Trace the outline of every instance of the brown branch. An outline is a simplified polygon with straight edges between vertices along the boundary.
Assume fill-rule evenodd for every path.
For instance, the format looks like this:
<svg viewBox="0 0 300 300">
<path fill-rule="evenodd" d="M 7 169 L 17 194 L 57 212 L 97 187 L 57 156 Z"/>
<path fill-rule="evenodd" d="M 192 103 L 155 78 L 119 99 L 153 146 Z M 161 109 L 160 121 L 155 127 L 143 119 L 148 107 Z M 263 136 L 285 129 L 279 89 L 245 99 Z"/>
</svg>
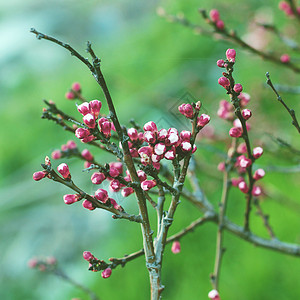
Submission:
<svg viewBox="0 0 300 300">
<path fill-rule="evenodd" d="M 277 100 L 283 105 L 290 115 L 293 121 L 292 120 L 292 124 L 297 130 L 299 134 L 300 132 L 300 126 L 298 122 L 296 117 L 295 112 L 294 110 L 289 108 L 278 93 L 273 84 L 270 78 L 269 72 L 267 72 L 266 75 L 267 79 L 267 83 L 271 88 L 273 90 L 277 97 Z"/>
</svg>

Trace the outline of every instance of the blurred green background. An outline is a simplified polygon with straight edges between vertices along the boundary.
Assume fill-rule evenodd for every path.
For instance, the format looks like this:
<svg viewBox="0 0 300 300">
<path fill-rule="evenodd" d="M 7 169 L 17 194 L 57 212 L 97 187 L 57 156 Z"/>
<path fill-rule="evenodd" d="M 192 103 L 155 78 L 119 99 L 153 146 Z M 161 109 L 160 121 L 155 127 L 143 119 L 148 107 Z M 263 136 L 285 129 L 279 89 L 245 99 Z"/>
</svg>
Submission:
<svg viewBox="0 0 300 300">
<path fill-rule="evenodd" d="M 214 140 L 203 137 L 198 141 L 199 179 L 203 189 L 216 208 L 221 194 L 222 176 L 216 169 L 226 151 L 229 125 L 216 116 L 219 100 L 226 97 L 224 89 L 216 83 L 222 72 L 215 64 L 217 59 L 224 58 L 226 49 L 233 46 L 214 37 L 197 36 L 189 29 L 168 22 L 155 14 L 159 5 L 172 14 L 182 13 L 193 22 L 209 29 L 197 12 L 199 5 L 205 9 L 218 8 L 224 23 L 257 46 L 279 53 L 289 52 L 294 60 L 299 62 L 299 55 L 280 44 L 277 38 L 255 27 L 254 20 L 274 22 L 286 33 L 296 36 L 296 22 L 285 17 L 277 7 L 277 1 L 194 1 L 142 1 L 132 0 L 116 1 L 32 0 L 26 1 L 13 0 L 0 2 L 0 89 L 1 93 L 0 112 L 2 128 L 0 153 L 1 157 L 0 208 L 0 299 L 70 299 L 74 297 L 89 299 L 81 291 L 53 276 L 28 269 L 27 260 L 34 256 L 55 256 L 66 273 L 71 277 L 95 290 L 101 299 L 149 299 L 148 274 L 142 257 L 114 271 L 110 279 L 104 281 L 99 274 L 87 271 L 87 265 L 82 256 L 82 251 L 89 250 L 99 258 L 120 257 L 142 248 L 140 226 L 123 220 L 113 221 L 109 213 L 98 211 L 88 212 L 79 205 L 66 206 L 61 198 L 70 190 L 46 179 L 38 183 L 32 180 L 32 173 L 39 170 L 44 157 L 74 137 L 48 121 L 40 119 L 43 106 L 42 99 L 52 99 L 61 108 L 78 117 L 74 102 L 65 100 L 64 95 L 74 81 L 82 83 L 84 97 L 88 99 L 104 99 L 102 94 L 86 67 L 61 48 L 46 41 L 39 41 L 28 31 L 32 27 L 70 43 L 84 55 L 86 40 L 92 41 L 96 53 L 101 57 L 103 70 L 121 121 L 125 126 L 132 117 L 142 125 L 150 120 L 157 121 L 161 126 L 175 122 L 169 115 L 187 98 L 201 99 L 205 111 L 211 115 L 211 123 L 215 136 Z M 235 47 L 238 52 L 235 77 L 252 97 L 249 107 L 253 111 L 251 136 L 254 145 L 264 145 L 265 153 L 257 164 L 269 171 L 263 182 L 267 194 L 262 203 L 263 210 L 271 215 L 270 221 L 278 238 L 291 243 L 300 243 L 299 157 L 273 141 L 268 134 L 280 137 L 300 150 L 299 137 L 288 115 L 276 101 L 273 93 L 265 85 L 265 72 L 269 71 L 275 83 L 299 85 L 299 76 L 288 70 L 274 65 Z M 299 277 L 300 273 L 300 259 L 257 248 L 225 232 L 226 251 L 222 267 L 220 289 L 222 299 L 300 299 Z M 213 271 L 216 225 L 208 224 L 182 239 L 182 253 L 173 255 L 168 244 L 165 255 L 162 280 L 165 285 L 164 299 L 207 299 L 207 294 L 211 287 L 208 275 Z M 183 201 L 176 213 L 176 219 L 169 233 L 174 233 L 201 215 L 189 202 Z M 239 224 L 243 223 L 244 198 L 239 191 L 233 190 L 228 207 L 229 217 Z M 75 181 L 88 192 L 93 191 L 88 174 L 82 172 L 82 163 L 72 159 L 68 162 Z M 267 237 L 265 229 L 254 208 L 251 221 L 255 233 Z M 288 104 L 300 114 L 299 95 L 282 94 Z M 117 196 L 117 200 L 129 211 L 138 212 L 133 196 L 124 200 Z M 93 152 L 98 161 L 104 162 L 110 159 L 103 154 Z M 294 172 L 281 173 L 276 166 L 282 166 L 286 172 L 297 166 Z M 78 143 L 81 150 L 86 146 Z"/>
</svg>

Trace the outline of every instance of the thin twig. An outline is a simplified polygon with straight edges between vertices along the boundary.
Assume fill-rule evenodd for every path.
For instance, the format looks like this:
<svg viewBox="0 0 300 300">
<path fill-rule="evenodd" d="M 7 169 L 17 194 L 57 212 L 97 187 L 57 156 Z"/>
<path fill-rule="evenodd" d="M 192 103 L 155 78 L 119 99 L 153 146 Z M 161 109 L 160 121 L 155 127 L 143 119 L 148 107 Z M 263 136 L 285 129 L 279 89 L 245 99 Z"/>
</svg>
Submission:
<svg viewBox="0 0 300 300">
<path fill-rule="evenodd" d="M 93 291 L 79 283 L 74 280 L 65 274 L 62 270 L 58 269 L 55 269 L 51 272 L 57 276 L 61 277 L 64 280 L 68 282 L 72 285 L 80 289 L 87 294 L 88 294 L 91 300 L 100 300 L 100 299 Z"/>
<path fill-rule="evenodd" d="M 254 198 L 254 205 L 256 206 L 257 210 L 257 214 L 262 218 L 264 225 L 265 226 L 267 230 L 269 235 L 270 235 L 271 239 L 275 239 L 276 237 L 272 228 L 269 222 L 269 215 L 264 214 L 260 205 L 259 200 L 260 199 Z"/>
<path fill-rule="evenodd" d="M 267 79 L 267 83 L 272 89 L 276 95 L 277 96 L 277 100 L 283 105 L 290 115 L 293 121 L 292 120 L 292 124 L 297 130 L 299 134 L 300 132 L 300 126 L 298 122 L 296 117 L 295 112 L 294 110 L 289 108 L 278 93 L 273 84 L 270 78 L 270 75 L 268 71 L 266 74 Z"/>
</svg>

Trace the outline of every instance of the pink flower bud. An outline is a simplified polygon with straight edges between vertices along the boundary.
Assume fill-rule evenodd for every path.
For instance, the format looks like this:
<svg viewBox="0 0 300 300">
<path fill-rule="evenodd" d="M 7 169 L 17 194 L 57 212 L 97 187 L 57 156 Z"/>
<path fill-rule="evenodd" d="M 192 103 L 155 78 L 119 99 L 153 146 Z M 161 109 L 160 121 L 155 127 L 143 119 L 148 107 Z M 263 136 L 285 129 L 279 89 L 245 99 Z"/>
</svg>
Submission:
<svg viewBox="0 0 300 300">
<path fill-rule="evenodd" d="M 225 170 L 225 162 L 221 162 L 217 165 L 219 166 L 217 167 L 219 171 L 224 172 Z"/>
<path fill-rule="evenodd" d="M 172 145 L 176 145 L 179 140 L 179 136 L 177 130 L 176 132 L 170 131 L 172 132 L 169 132 L 166 140 L 165 141 L 166 145 L 168 146 Z"/>
<path fill-rule="evenodd" d="M 93 100 L 89 102 L 89 103 L 91 110 L 91 111 L 94 115 L 96 119 L 97 119 L 97 118 L 99 115 L 102 105 L 101 101 L 97 100 Z"/>
<path fill-rule="evenodd" d="M 245 158 L 247 157 L 243 157 L 241 158 L 239 163 L 241 168 L 247 168 L 251 166 L 252 164 L 252 163 L 251 159 Z"/>
<path fill-rule="evenodd" d="M 159 143 L 155 145 L 154 149 L 154 153 L 157 155 L 163 155 L 165 153 L 166 149 L 166 148 L 165 144 L 161 143 Z"/>
<path fill-rule="evenodd" d="M 225 77 L 221 77 L 218 79 L 218 83 L 225 88 L 226 88 L 230 86 L 230 82 L 228 78 Z"/>
<path fill-rule="evenodd" d="M 110 176 L 114 178 L 120 175 L 120 174 L 119 170 L 113 167 L 110 167 L 109 174 Z"/>
<path fill-rule="evenodd" d="M 220 15 L 218 10 L 214 9 L 212 9 L 209 14 L 211 19 L 214 23 L 220 19 Z"/>
<path fill-rule="evenodd" d="M 243 92 L 239 94 L 238 97 L 240 100 L 240 105 L 243 107 L 247 105 L 249 103 L 250 99 L 250 95 L 246 93 Z"/>
<path fill-rule="evenodd" d="M 120 184 L 119 180 L 115 179 L 111 181 L 110 186 L 110 190 L 113 192 L 119 192 L 121 188 L 121 182 Z"/>
<path fill-rule="evenodd" d="M 210 120 L 210 116 L 205 114 L 202 114 L 201 116 L 197 118 L 197 126 L 199 127 L 203 127 L 208 124 Z"/>
<path fill-rule="evenodd" d="M 167 160 L 171 160 L 175 159 L 176 154 L 176 150 L 174 146 L 170 149 L 172 150 L 167 151 L 164 155 L 164 156 Z"/>
<path fill-rule="evenodd" d="M 109 166 L 114 168 L 118 170 L 120 175 L 121 174 L 123 173 L 123 166 L 122 162 L 112 162 L 108 164 L 110 165 Z"/>
<path fill-rule="evenodd" d="M 102 202 L 103 203 L 105 203 L 108 199 L 108 194 L 106 190 L 102 189 L 97 189 L 99 190 L 96 190 L 94 197 L 98 200 Z"/>
<path fill-rule="evenodd" d="M 60 150 L 56 150 L 52 152 L 51 156 L 53 159 L 57 159 L 61 158 L 62 154 Z"/>
<path fill-rule="evenodd" d="M 226 54 L 226 56 L 229 62 L 235 62 L 236 52 L 234 49 L 227 49 Z"/>
<path fill-rule="evenodd" d="M 109 138 L 111 135 L 112 123 L 108 121 L 105 121 L 101 123 L 101 124 L 100 126 L 100 122 L 99 120 L 99 125 L 102 133 L 103 133 L 106 138 Z"/>
<path fill-rule="evenodd" d="M 92 174 L 91 179 L 92 183 L 95 184 L 101 184 L 106 178 L 104 174 L 102 173 L 96 172 Z"/>
<path fill-rule="evenodd" d="M 225 63 L 223 59 L 221 59 L 217 61 L 217 66 L 221 68 L 223 68 Z"/>
<path fill-rule="evenodd" d="M 241 128 L 242 131 L 242 125 L 242 124 L 240 120 L 239 119 L 235 119 L 233 122 L 234 127 L 236 127 Z M 250 123 L 246 123 L 246 129 L 249 131 L 251 128 L 249 124 Z"/>
<path fill-rule="evenodd" d="M 77 147 L 76 143 L 74 141 L 70 140 L 67 142 L 67 148 L 71 150 L 74 149 L 78 148 Z"/>
<path fill-rule="evenodd" d="M 57 171 L 66 179 L 71 177 L 69 170 L 69 168 L 67 164 L 65 163 L 60 164 L 57 168 Z"/>
<path fill-rule="evenodd" d="M 81 90 L 81 86 L 80 83 L 76 82 L 75 81 L 72 85 L 72 90 L 77 91 L 75 92 L 79 92 Z"/>
<path fill-rule="evenodd" d="M 219 294 L 217 290 L 214 289 L 212 290 L 208 293 L 208 298 L 212 300 L 220 300 L 220 298 Z"/>
<path fill-rule="evenodd" d="M 278 5 L 279 9 L 283 11 L 285 11 L 290 8 L 290 5 L 285 1 L 280 1 Z"/>
<path fill-rule="evenodd" d="M 151 143 L 151 144 L 155 143 L 156 140 L 154 132 L 148 131 L 147 130 L 144 134 L 144 139 L 147 143 Z"/>
<path fill-rule="evenodd" d="M 218 20 L 216 23 L 216 27 L 220 30 L 223 30 L 225 26 L 224 22 L 222 20 Z"/>
<path fill-rule="evenodd" d="M 257 197 L 261 195 L 262 193 L 262 191 L 260 187 L 258 186 L 253 186 L 252 193 L 253 196 Z"/>
<path fill-rule="evenodd" d="M 35 268 L 38 264 L 38 260 L 35 258 L 33 258 L 29 260 L 28 263 L 27 262 L 29 268 Z"/>
<path fill-rule="evenodd" d="M 248 120 L 252 115 L 252 114 L 251 110 L 247 109 L 245 109 L 242 111 L 242 115 L 245 120 Z"/>
<path fill-rule="evenodd" d="M 119 205 L 114 199 L 110 198 L 109 199 L 109 200 L 115 209 L 119 210 L 120 211 L 124 211 L 124 208 L 123 210 L 122 206 Z"/>
<path fill-rule="evenodd" d="M 61 150 L 63 151 L 67 151 L 68 149 L 67 145 L 63 144 L 62 146 L 61 144 Z"/>
<path fill-rule="evenodd" d="M 86 138 L 90 135 L 90 131 L 88 129 L 82 128 L 77 128 L 75 132 L 75 136 L 80 139 L 82 139 Z"/>
<path fill-rule="evenodd" d="M 257 147 L 253 149 L 253 155 L 255 159 L 259 158 L 263 153 L 263 149 L 261 147 Z"/>
<path fill-rule="evenodd" d="M 238 93 L 242 92 L 243 88 L 241 84 L 238 83 L 234 85 L 233 89 L 236 93 L 240 94 Z"/>
<path fill-rule="evenodd" d="M 124 188 L 121 192 L 121 193 L 123 197 L 127 197 L 133 193 L 134 193 L 134 192 L 133 188 L 129 187 Z"/>
<path fill-rule="evenodd" d="M 92 113 L 87 113 L 89 114 L 84 115 L 83 120 L 86 125 L 90 128 L 95 128 L 96 124 L 95 118 L 94 115 L 90 114 Z"/>
<path fill-rule="evenodd" d="M 185 152 L 188 152 L 192 150 L 192 144 L 191 146 L 190 142 L 186 141 L 183 141 L 180 145 L 181 149 Z"/>
<path fill-rule="evenodd" d="M 105 279 L 110 277 L 112 273 L 112 272 L 111 268 L 106 268 L 101 274 L 102 278 L 104 278 Z"/>
<path fill-rule="evenodd" d="M 144 191 L 148 191 L 149 190 L 156 186 L 156 182 L 153 180 L 146 180 L 142 182 L 141 183 L 141 187 Z"/>
<path fill-rule="evenodd" d="M 249 190 L 247 185 L 245 181 L 241 181 L 238 185 L 239 189 L 244 193 L 248 193 Z"/>
<path fill-rule="evenodd" d="M 240 178 L 231 178 L 231 182 L 232 186 L 238 187 L 236 186 L 238 186 L 240 182 L 244 181 L 243 177 L 238 177 Z"/>
<path fill-rule="evenodd" d="M 181 249 L 181 246 L 179 241 L 174 241 L 172 245 L 171 250 L 174 254 L 176 254 L 180 253 Z"/>
<path fill-rule="evenodd" d="M 247 148 L 246 143 L 241 143 L 237 148 L 237 153 L 238 153 L 242 154 L 247 152 Z"/>
<path fill-rule="evenodd" d="M 145 132 L 146 131 L 157 132 L 157 125 L 152 121 L 150 121 L 146 123 L 143 128 Z"/>
<path fill-rule="evenodd" d="M 80 199 L 80 195 L 76 194 L 67 194 L 63 196 L 63 201 L 64 199 L 65 204 L 69 205 L 74 203 L 78 201 Z"/>
<path fill-rule="evenodd" d="M 78 106 L 77 105 L 77 109 L 79 112 L 80 113 L 84 116 L 90 113 L 91 113 L 90 104 L 87 102 L 85 102 L 83 103 Z"/>
<path fill-rule="evenodd" d="M 184 131 L 181 131 L 180 136 L 183 141 L 190 141 L 191 136 L 191 132 L 186 130 L 182 130 Z"/>
<path fill-rule="evenodd" d="M 91 135 L 89 136 L 82 139 L 81 138 L 81 142 L 86 143 L 88 143 L 94 140 L 95 138 L 95 136 Z"/>
<path fill-rule="evenodd" d="M 158 137 L 157 137 L 159 141 L 161 141 L 165 140 L 168 134 L 167 130 L 165 129 L 161 129 L 158 133 Z"/>
<path fill-rule="evenodd" d="M 193 108 L 191 104 L 183 104 L 178 107 L 179 112 L 188 118 L 192 119 L 194 115 L 194 111 Z"/>
<path fill-rule="evenodd" d="M 137 173 L 138 176 L 140 181 L 142 182 L 143 181 L 147 180 L 147 176 L 145 172 L 141 170 L 138 170 Z"/>
<path fill-rule="evenodd" d="M 84 251 L 83 253 L 83 257 L 86 261 L 90 261 L 90 260 L 94 259 L 94 257 L 91 252 L 87 251 Z"/>
<path fill-rule="evenodd" d="M 65 98 L 69 100 L 71 100 L 75 99 L 75 96 L 73 92 L 72 91 L 68 91 L 65 95 Z"/>
<path fill-rule="evenodd" d="M 284 63 L 289 63 L 290 61 L 290 56 L 287 54 L 283 54 L 280 58 L 281 62 Z"/>
<path fill-rule="evenodd" d="M 93 206 L 93 203 L 87 200 L 84 200 L 82 204 L 83 207 L 87 209 L 92 211 L 93 210 L 96 208 Z"/>
<path fill-rule="evenodd" d="M 90 151 L 88 149 L 84 149 L 81 153 L 81 155 L 85 160 L 89 161 L 93 161 L 94 158 Z"/>
<path fill-rule="evenodd" d="M 92 165 L 91 162 L 87 161 L 85 161 L 84 164 L 84 168 L 88 168 Z"/>
<path fill-rule="evenodd" d="M 265 172 L 264 170 L 260 168 L 261 169 L 256 170 L 253 177 L 255 180 L 258 180 L 264 177 L 265 176 Z"/>
<path fill-rule="evenodd" d="M 129 128 L 127 132 L 129 137 L 132 141 L 136 141 L 138 138 L 138 131 L 134 128 Z"/>
<path fill-rule="evenodd" d="M 229 131 L 229 135 L 232 137 L 238 138 L 241 137 L 242 133 L 242 129 L 239 127 L 232 127 Z"/>
</svg>

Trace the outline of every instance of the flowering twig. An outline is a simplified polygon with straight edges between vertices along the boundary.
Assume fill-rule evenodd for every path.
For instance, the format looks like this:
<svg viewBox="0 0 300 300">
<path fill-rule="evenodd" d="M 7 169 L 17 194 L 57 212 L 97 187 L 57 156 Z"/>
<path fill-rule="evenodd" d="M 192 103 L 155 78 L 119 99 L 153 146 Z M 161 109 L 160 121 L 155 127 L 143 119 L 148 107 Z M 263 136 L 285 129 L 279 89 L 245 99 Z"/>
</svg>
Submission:
<svg viewBox="0 0 300 300">
<path fill-rule="evenodd" d="M 295 127 L 300 134 L 300 126 L 296 117 L 295 112 L 294 110 L 289 108 L 278 93 L 273 84 L 270 78 L 270 75 L 268 71 L 266 74 L 267 79 L 267 83 L 271 88 L 273 90 L 277 97 L 277 100 L 283 105 L 290 115 L 293 121 L 292 120 L 292 125 L 295 126 Z"/>
<path fill-rule="evenodd" d="M 258 50 L 253 47 L 244 41 L 238 36 L 236 32 L 232 30 L 228 30 L 225 28 L 218 28 L 215 23 L 210 20 L 207 15 L 206 10 L 200 8 L 199 11 L 208 24 L 209 24 L 213 27 L 213 31 L 206 31 L 201 27 L 197 25 L 192 23 L 184 17 L 179 17 L 171 15 L 165 13 L 164 10 L 159 10 L 163 13 L 158 14 L 163 17 L 172 22 L 178 23 L 186 27 L 192 28 L 196 33 L 205 35 L 209 36 L 213 36 L 215 34 L 221 35 L 222 38 L 230 41 L 241 46 L 243 48 L 259 56 L 264 59 L 268 60 L 283 67 L 291 69 L 298 74 L 300 72 L 300 68 L 295 65 L 289 61 L 287 62 L 282 62 L 279 55 L 277 56 Z"/>
<path fill-rule="evenodd" d="M 89 69 L 102 90 L 106 99 L 110 114 L 110 118 L 114 125 L 120 141 L 121 142 L 124 155 L 123 159 L 126 165 L 133 183 L 139 183 L 139 179 L 129 150 L 128 142 L 129 138 L 124 132 L 120 125 L 110 93 L 100 67 L 100 59 L 97 58 L 91 47 L 91 45 L 88 41 L 87 47 L 87 51 L 91 56 L 93 61 L 93 65 L 73 48 L 71 46 L 56 39 L 39 32 L 34 29 L 30 29 L 32 33 L 36 34 L 38 39 L 45 39 L 57 44 L 68 50 L 73 55 L 86 65 Z M 151 230 L 146 203 L 143 191 L 141 187 L 137 186 L 135 190 L 141 219 L 142 220 L 141 224 L 144 244 L 145 255 L 148 269 L 150 276 L 155 268 L 151 265 L 155 262 L 155 258 L 152 235 L 153 231 Z"/>
<path fill-rule="evenodd" d="M 48 172 L 47 178 L 48 177 L 54 181 L 58 182 L 70 188 L 76 192 L 80 195 L 81 199 L 84 198 L 92 203 L 94 207 L 103 209 L 111 212 L 114 214 L 113 217 L 115 219 L 125 219 L 136 222 L 141 223 L 142 221 L 140 216 L 129 214 L 123 211 L 120 211 L 114 208 L 115 207 L 110 207 L 103 204 L 97 200 L 93 197 L 86 193 L 77 186 L 74 183 L 71 179 L 65 179 L 61 177 L 50 167 L 43 164 L 42 163 L 42 167 Z"/>
</svg>

